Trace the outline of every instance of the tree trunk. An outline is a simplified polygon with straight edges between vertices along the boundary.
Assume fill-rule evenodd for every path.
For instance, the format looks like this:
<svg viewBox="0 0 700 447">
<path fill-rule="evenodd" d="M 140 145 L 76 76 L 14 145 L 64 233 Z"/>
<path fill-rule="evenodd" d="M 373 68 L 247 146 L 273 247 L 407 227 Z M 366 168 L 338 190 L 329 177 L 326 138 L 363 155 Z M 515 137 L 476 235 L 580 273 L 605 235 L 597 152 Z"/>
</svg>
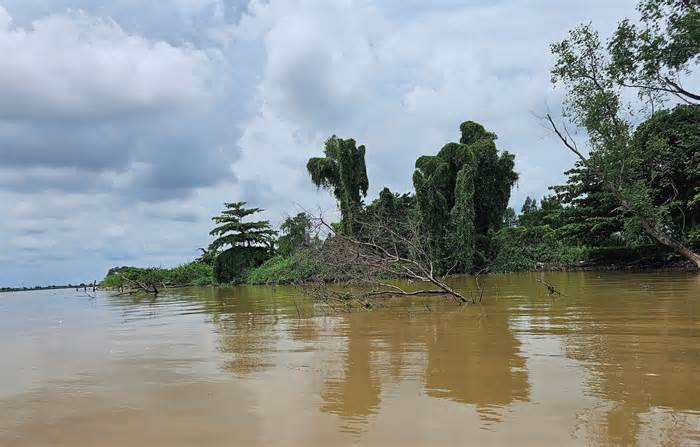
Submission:
<svg viewBox="0 0 700 447">
<path fill-rule="evenodd" d="M 696 253 L 690 248 L 674 238 L 659 230 L 653 225 L 646 220 L 642 220 L 642 225 L 646 232 L 659 243 L 672 249 L 684 257 L 693 262 L 696 268 L 700 270 L 700 254 Z"/>
</svg>

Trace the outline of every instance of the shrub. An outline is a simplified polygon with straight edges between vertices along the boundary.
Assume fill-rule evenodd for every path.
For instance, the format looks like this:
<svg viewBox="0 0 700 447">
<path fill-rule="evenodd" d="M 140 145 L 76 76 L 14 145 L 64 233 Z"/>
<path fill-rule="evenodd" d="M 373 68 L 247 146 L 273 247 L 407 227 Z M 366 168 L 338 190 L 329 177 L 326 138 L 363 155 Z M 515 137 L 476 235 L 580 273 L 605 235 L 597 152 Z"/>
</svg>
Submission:
<svg viewBox="0 0 700 447">
<path fill-rule="evenodd" d="M 270 256 L 268 247 L 234 247 L 224 251 L 218 255 L 214 264 L 214 277 L 217 282 L 222 283 L 236 283 L 244 281 L 247 271 L 264 263 Z"/>
<path fill-rule="evenodd" d="M 302 251 L 287 257 L 279 255 L 270 259 L 257 268 L 250 270 L 246 277 L 246 282 L 250 284 L 288 284 L 300 281 L 308 280 L 316 277 L 322 273 L 322 268 L 311 259 L 306 252 Z"/>
</svg>

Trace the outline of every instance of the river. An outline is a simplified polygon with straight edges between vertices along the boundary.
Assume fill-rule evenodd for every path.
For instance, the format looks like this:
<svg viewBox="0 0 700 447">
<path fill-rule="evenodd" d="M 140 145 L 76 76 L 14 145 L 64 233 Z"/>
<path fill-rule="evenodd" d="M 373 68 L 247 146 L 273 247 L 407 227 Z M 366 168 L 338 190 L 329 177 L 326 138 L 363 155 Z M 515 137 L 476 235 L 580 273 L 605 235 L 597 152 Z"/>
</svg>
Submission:
<svg viewBox="0 0 700 447">
<path fill-rule="evenodd" d="M 677 272 L 671 273 L 547 273 L 543 277 L 561 291 L 563 296 L 549 297 L 537 274 L 492 275 L 481 279 L 486 288 L 484 305 L 459 306 L 440 298 L 395 301 L 369 312 L 331 313 L 314 305 L 292 287 L 250 287 L 172 290 L 157 297 L 117 297 L 100 291 L 95 298 L 70 290 L 0 294 L 0 446 L 177 446 L 482 445 L 700 445 L 700 275 Z M 465 292 L 474 288 L 473 278 L 457 278 L 454 285 Z"/>
</svg>

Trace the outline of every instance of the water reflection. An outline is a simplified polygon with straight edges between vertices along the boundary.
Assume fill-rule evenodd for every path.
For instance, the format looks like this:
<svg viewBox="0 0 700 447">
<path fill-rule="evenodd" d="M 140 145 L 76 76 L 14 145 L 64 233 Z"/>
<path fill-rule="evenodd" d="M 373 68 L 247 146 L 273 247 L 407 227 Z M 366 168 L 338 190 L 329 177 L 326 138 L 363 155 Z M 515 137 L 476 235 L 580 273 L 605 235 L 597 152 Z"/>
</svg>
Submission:
<svg viewBox="0 0 700 447">
<path fill-rule="evenodd" d="M 564 355 L 580 363 L 589 373 L 586 381 L 587 393 L 600 399 L 596 405 L 578 412 L 583 434 L 595 444 L 634 445 L 653 438 L 657 444 L 676 445 L 677 439 L 693 439 L 700 443 L 700 334 L 697 316 L 700 308 L 694 276 L 647 275 L 644 281 L 634 282 L 618 274 L 584 276 L 587 280 L 585 286 L 572 291 L 564 302 L 569 306 L 550 306 L 545 312 L 549 317 L 550 326 L 545 332 L 562 336 Z"/>
<path fill-rule="evenodd" d="M 346 421 L 345 429 L 352 431 L 357 430 L 357 426 L 367 421 L 367 417 L 375 412 L 380 403 L 381 383 L 377 373 L 372 366 L 372 355 L 374 351 L 369 333 L 371 329 L 371 320 L 360 314 L 349 314 L 340 325 L 337 336 L 343 337 L 346 341 L 346 347 L 342 357 L 342 372 L 340 377 L 329 377 L 324 380 L 321 396 L 323 400 L 322 411 L 339 415 Z"/>
<path fill-rule="evenodd" d="M 669 412 L 691 413 L 700 411 L 700 368 L 695 367 L 700 356 L 700 343 L 688 343 L 689 334 L 697 340 L 696 304 L 681 299 L 689 292 L 682 287 L 664 288 L 664 282 L 651 278 L 654 288 L 644 286 L 627 293 L 618 288 L 616 275 L 560 274 L 557 284 L 566 296 L 552 300 L 531 276 L 517 275 L 495 279 L 492 301 L 485 307 L 460 309 L 434 302 L 435 312 L 424 311 L 422 302 L 412 302 L 388 310 L 366 313 L 343 314 L 325 318 L 311 317 L 314 308 L 293 289 L 241 288 L 196 292 L 219 335 L 219 349 L 228 356 L 223 368 L 238 376 L 248 376 L 279 365 L 278 352 L 285 339 L 305 343 L 305 351 L 322 351 L 322 346 L 336 343 L 327 353 L 326 366 L 313 371 L 318 377 L 321 411 L 341 418 L 341 429 L 356 433 L 366 430 L 371 418 L 380 411 L 388 388 L 412 380 L 431 398 L 443 399 L 474 408 L 484 428 L 492 429 L 515 403 L 527 403 L 531 398 L 531 382 L 526 358 L 534 353 L 524 352 L 518 333 L 561 337 L 562 355 L 579 362 L 589 372 L 585 384 L 587 393 L 598 398 L 595 405 L 576 411 L 578 435 L 594 443 L 636 444 L 649 424 L 656 424 L 655 433 L 673 433 L 696 420 L 668 416 Z M 527 328 L 514 326 L 513 320 L 529 321 Z M 467 279 L 460 287 L 470 286 Z"/>
<path fill-rule="evenodd" d="M 429 395 L 452 400 L 466 404 L 474 405 L 482 420 L 486 422 L 502 422 L 502 411 L 509 405 L 516 401 L 526 401 L 529 397 L 529 385 L 525 359 L 520 352 L 520 344 L 511 332 L 508 322 L 508 316 L 497 306 L 487 315 L 479 315 L 478 319 L 465 317 L 464 312 L 452 312 L 435 317 L 427 342 L 426 348 L 428 359 L 425 377 L 425 387 Z"/>
</svg>

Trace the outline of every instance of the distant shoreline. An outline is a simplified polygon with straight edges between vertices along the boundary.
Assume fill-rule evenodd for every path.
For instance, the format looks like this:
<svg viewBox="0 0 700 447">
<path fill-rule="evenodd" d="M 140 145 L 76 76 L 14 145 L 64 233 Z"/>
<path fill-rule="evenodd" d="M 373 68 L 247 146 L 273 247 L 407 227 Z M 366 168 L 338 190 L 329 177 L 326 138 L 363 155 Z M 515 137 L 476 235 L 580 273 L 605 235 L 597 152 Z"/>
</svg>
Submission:
<svg viewBox="0 0 700 447">
<path fill-rule="evenodd" d="M 19 292 L 26 291 L 49 290 L 74 289 L 78 288 L 82 289 L 88 287 L 92 287 L 92 284 L 82 284 L 77 285 L 70 285 L 72 284 L 64 285 L 41 286 L 27 287 L 0 287 L 0 293 Z"/>
</svg>

